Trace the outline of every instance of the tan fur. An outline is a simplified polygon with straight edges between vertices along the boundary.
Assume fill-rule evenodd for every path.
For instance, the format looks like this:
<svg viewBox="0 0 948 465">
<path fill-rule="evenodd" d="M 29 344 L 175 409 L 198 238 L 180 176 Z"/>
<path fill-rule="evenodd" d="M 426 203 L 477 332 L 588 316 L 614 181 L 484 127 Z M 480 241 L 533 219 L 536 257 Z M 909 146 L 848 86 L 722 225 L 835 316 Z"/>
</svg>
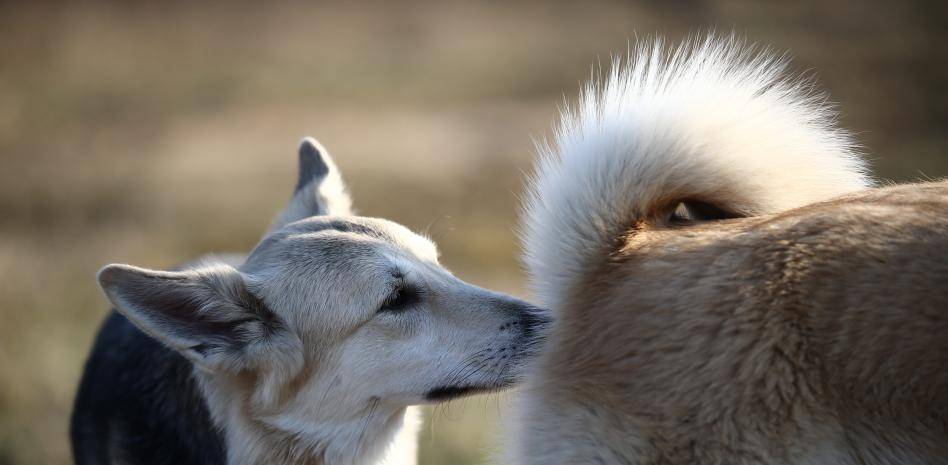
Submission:
<svg viewBox="0 0 948 465">
<path fill-rule="evenodd" d="M 776 214 L 740 219 L 700 222 L 641 221 L 615 244 L 612 254 L 587 267 L 588 272 L 562 303 L 547 352 L 540 359 L 523 401 L 518 455 L 524 463 L 667 464 L 883 464 L 948 463 L 948 181 L 873 189 Z"/>
</svg>

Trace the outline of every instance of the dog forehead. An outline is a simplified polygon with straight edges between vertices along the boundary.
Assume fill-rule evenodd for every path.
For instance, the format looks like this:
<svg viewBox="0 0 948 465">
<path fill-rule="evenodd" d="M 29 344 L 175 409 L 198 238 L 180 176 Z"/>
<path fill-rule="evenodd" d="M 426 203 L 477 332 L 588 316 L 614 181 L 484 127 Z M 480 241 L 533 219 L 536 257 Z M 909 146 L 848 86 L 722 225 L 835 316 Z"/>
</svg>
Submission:
<svg viewBox="0 0 948 465">
<path fill-rule="evenodd" d="M 422 257 L 437 257 L 437 251 L 435 245 L 428 239 L 413 232 L 404 226 L 385 219 L 369 217 L 314 217 L 302 221 L 294 225 L 302 230 L 310 232 L 327 231 L 332 231 L 362 235 L 377 239 L 408 250 Z"/>
<path fill-rule="evenodd" d="M 380 234 L 382 239 L 398 247 L 409 251 L 418 257 L 426 261 L 437 263 L 438 255 L 436 245 L 429 239 L 413 232 L 404 226 L 394 222 L 382 219 L 374 218 L 360 218 L 366 226 L 370 227 Z"/>
<path fill-rule="evenodd" d="M 428 239 L 412 232 L 402 225 L 383 219 L 364 217 L 343 217 L 319 216 L 304 219 L 290 224 L 268 235 L 255 249 L 247 263 L 264 261 L 255 258 L 271 257 L 281 259 L 305 260 L 310 259 L 324 261 L 366 260 L 377 256 L 390 247 L 380 247 L 383 243 L 426 261 L 437 263 L 438 254 L 435 245 Z"/>
</svg>

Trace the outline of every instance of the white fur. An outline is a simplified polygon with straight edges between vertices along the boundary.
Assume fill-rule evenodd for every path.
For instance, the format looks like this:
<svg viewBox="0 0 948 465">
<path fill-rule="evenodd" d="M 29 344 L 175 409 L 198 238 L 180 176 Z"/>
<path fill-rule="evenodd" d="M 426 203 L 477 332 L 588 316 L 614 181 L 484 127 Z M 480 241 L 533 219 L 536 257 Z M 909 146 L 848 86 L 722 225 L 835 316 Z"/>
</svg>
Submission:
<svg viewBox="0 0 948 465">
<path fill-rule="evenodd" d="M 322 155 L 321 160 L 326 164 L 328 172 L 316 182 L 312 182 L 302 187 L 300 192 L 296 193 L 290 203 L 274 221 L 270 228 L 271 232 L 281 226 L 311 216 L 316 212 L 320 214 L 329 214 L 343 216 L 352 215 L 351 200 L 338 168 L 326 149 L 315 139 L 311 137 L 305 137 L 300 141 L 301 145 L 311 145 Z"/>
<path fill-rule="evenodd" d="M 108 265 L 99 274 L 100 283 L 118 311 L 149 335 L 189 358 L 215 424 L 224 432 L 228 464 L 291 463 L 347 465 L 373 464 L 406 465 L 416 462 L 418 420 L 417 404 L 436 402 L 455 396 L 463 389 L 487 391 L 508 387 L 518 378 L 524 359 L 532 352 L 534 327 L 543 323 L 530 304 L 462 282 L 439 264 L 434 243 L 389 220 L 353 216 L 340 174 L 327 152 L 312 139 L 303 139 L 300 152 L 300 178 L 292 200 L 265 237 L 245 260 L 229 257 L 238 267 L 206 261 L 184 271 L 160 272 L 124 265 Z M 392 298 L 407 295 L 404 304 Z"/>
<path fill-rule="evenodd" d="M 640 220 L 685 199 L 700 200 L 745 216 L 781 211 L 868 187 L 870 182 L 850 136 L 837 127 L 834 114 L 821 96 L 812 94 L 807 82 L 785 78 L 786 60 L 744 46 L 734 39 L 722 40 L 711 37 L 669 50 L 660 39 L 639 44 L 625 61 L 618 60 L 604 79 L 592 81 L 583 88 L 578 105 L 564 109 L 552 144 L 541 144 L 539 163 L 527 197 L 523 235 L 526 262 L 539 299 L 554 311 L 582 276 L 590 261 L 607 253 L 614 240 Z"/>
</svg>

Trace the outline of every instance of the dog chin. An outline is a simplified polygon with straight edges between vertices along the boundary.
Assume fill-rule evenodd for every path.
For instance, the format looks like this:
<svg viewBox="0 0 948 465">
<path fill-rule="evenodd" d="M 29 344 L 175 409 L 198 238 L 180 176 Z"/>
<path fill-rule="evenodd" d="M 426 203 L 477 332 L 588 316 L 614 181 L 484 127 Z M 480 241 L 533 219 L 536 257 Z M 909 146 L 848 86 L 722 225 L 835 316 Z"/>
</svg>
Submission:
<svg viewBox="0 0 948 465">
<path fill-rule="evenodd" d="M 430 390 L 424 395 L 425 401 L 433 403 L 443 402 L 456 399 L 472 395 L 488 393 L 511 387 L 515 384 L 515 380 L 505 380 L 489 385 L 450 385 L 440 386 Z"/>
</svg>

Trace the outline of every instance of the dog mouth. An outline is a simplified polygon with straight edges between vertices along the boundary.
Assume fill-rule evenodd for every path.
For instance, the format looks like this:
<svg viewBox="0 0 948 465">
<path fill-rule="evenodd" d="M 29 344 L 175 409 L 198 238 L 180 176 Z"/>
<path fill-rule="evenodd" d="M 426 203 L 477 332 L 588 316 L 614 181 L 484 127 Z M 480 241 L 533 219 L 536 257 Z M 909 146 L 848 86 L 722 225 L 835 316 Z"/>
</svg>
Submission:
<svg viewBox="0 0 948 465">
<path fill-rule="evenodd" d="M 423 395 L 426 401 L 436 403 L 473 395 L 494 392 L 515 386 L 521 381 L 525 362 L 536 356 L 538 348 L 545 339 L 544 330 L 552 320 L 540 311 L 526 314 L 517 322 L 521 327 L 522 334 L 514 344 L 480 351 L 464 361 L 459 370 L 455 370 L 448 383 L 429 390 Z M 488 376 L 492 381 L 483 384 L 464 382 L 477 373 Z M 468 370 L 472 366 L 478 366 L 473 370 Z"/>
<path fill-rule="evenodd" d="M 427 401 L 432 402 L 442 402 L 467 396 L 492 392 L 507 388 L 513 386 L 514 381 L 505 381 L 500 383 L 488 386 L 482 385 L 441 386 L 428 391 L 424 396 Z"/>
</svg>

